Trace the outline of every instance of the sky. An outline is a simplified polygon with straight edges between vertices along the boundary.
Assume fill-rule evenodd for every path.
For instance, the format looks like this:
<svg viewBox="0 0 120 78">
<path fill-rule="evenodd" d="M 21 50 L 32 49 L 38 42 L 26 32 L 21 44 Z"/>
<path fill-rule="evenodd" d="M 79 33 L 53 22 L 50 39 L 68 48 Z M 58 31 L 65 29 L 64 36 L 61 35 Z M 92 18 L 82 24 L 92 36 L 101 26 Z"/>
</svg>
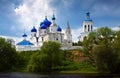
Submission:
<svg viewBox="0 0 120 78">
<path fill-rule="evenodd" d="M 118 30 L 118 26 L 120 26 L 120 0 L 0 0 L 0 35 L 3 36 L 7 36 L 17 38 L 21 38 L 21 35 L 23 35 L 24 31 L 29 35 L 32 28 L 34 25 L 37 29 L 39 26 L 40 22 L 42 22 L 47 14 L 47 18 L 51 21 L 51 20 L 53 13 L 53 9 L 56 19 L 56 21 L 57 25 L 61 26 L 61 27 L 63 30 L 64 31 L 66 27 L 67 20 L 69 20 L 70 26 L 71 27 L 73 40 L 74 42 L 78 40 L 79 39 L 77 39 L 81 32 L 83 32 L 82 25 L 82 24 L 85 19 L 86 13 L 89 12 L 90 12 L 91 19 L 93 20 L 94 24 L 94 28 L 98 28 L 102 27 L 107 26 L 113 29 L 114 30 Z"/>
</svg>

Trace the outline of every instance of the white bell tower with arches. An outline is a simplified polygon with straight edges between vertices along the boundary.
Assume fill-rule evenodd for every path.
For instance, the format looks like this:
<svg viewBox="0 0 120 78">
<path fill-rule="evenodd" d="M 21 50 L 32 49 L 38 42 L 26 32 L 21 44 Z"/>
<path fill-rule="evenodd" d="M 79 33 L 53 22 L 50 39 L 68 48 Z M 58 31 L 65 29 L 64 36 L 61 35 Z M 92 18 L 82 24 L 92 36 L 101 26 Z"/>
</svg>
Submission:
<svg viewBox="0 0 120 78">
<path fill-rule="evenodd" d="M 89 33 L 93 31 L 93 22 L 91 18 L 90 17 L 90 13 L 88 11 L 86 14 L 86 17 L 84 21 L 83 22 L 83 31 L 78 38 L 80 40 L 78 41 L 83 41 L 85 37 L 87 37 Z"/>
</svg>

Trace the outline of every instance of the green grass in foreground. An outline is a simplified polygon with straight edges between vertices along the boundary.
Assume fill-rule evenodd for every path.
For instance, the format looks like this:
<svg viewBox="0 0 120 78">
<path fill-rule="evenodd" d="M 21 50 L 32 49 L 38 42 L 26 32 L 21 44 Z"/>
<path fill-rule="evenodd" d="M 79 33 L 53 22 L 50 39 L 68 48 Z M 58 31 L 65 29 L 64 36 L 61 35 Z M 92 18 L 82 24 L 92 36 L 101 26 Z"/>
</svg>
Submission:
<svg viewBox="0 0 120 78">
<path fill-rule="evenodd" d="M 96 73 L 96 68 L 86 62 L 72 62 L 67 65 L 57 67 L 56 69 L 60 71 L 60 73 Z"/>
<path fill-rule="evenodd" d="M 61 74 L 74 74 L 87 73 L 98 73 L 95 71 L 91 71 L 83 70 L 79 71 L 81 70 L 76 70 L 74 71 L 60 71 Z"/>
</svg>

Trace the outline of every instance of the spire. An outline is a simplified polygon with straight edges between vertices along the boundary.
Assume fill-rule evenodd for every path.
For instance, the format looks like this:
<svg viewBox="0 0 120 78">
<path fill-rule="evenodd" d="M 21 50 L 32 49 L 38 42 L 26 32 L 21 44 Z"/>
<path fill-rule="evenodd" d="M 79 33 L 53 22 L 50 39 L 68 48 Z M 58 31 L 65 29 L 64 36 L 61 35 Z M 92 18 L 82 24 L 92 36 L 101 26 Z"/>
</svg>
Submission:
<svg viewBox="0 0 120 78">
<path fill-rule="evenodd" d="M 45 15 L 45 20 L 47 20 L 47 15 Z"/>
<path fill-rule="evenodd" d="M 47 13 L 45 13 L 45 18 L 47 18 Z"/>
<path fill-rule="evenodd" d="M 53 15 L 52 20 L 55 20 L 54 9 L 53 11 Z"/>
<path fill-rule="evenodd" d="M 67 22 L 67 29 L 70 29 L 69 20 Z"/>
<path fill-rule="evenodd" d="M 67 27 L 65 32 L 65 36 L 66 42 L 68 45 L 72 45 L 72 36 L 70 27 L 69 22 L 67 19 Z"/>
<path fill-rule="evenodd" d="M 67 21 L 67 24 L 66 33 L 71 34 L 71 29 L 70 28 L 69 21 Z"/>
</svg>

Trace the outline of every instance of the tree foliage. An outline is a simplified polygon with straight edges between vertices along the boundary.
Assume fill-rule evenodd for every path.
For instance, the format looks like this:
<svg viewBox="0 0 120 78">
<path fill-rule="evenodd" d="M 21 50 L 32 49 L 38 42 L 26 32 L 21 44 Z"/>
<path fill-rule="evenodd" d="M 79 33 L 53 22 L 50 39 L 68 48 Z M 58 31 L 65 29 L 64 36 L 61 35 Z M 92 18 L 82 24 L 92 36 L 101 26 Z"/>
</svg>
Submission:
<svg viewBox="0 0 120 78">
<path fill-rule="evenodd" d="M 42 51 L 38 52 L 32 56 L 30 63 L 28 67 L 29 71 L 34 72 L 42 72 L 53 71 L 53 70 L 55 67 L 60 65 L 61 64 L 63 55 L 61 54 L 63 54 L 60 49 L 60 44 L 55 42 L 44 42 L 43 47 L 42 45 L 41 50 Z"/>
<path fill-rule="evenodd" d="M 114 35 L 114 33 L 110 28 L 106 27 L 101 27 L 103 28 L 99 28 L 97 31 L 97 39 L 99 44 L 103 44 L 109 47 L 109 45 L 113 44 L 112 43 L 112 38 Z"/>
<path fill-rule="evenodd" d="M 80 41 L 76 42 L 73 42 L 72 45 L 75 46 L 82 46 L 84 44 Z"/>
<path fill-rule="evenodd" d="M 17 64 L 18 63 L 17 61 L 18 57 L 17 59 L 17 53 L 15 49 L 10 42 L 9 42 L 3 38 L 0 38 L 0 71 L 5 71 L 13 69 Z"/>
<path fill-rule="evenodd" d="M 114 72 L 116 57 L 115 53 L 113 53 L 112 49 L 109 47 L 104 46 L 106 45 L 97 45 L 95 46 L 94 46 L 92 50 L 95 62 L 96 66 L 98 71 L 102 73 L 107 72 Z"/>
<path fill-rule="evenodd" d="M 97 43 L 96 38 L 96 32 L 91 32 L 88 36 L 88 37 L 84 39 L 83 43 L 83 47 L 84 51 L 83 49 L 85 56 L 89 57 L 89 59 L 90 63 L 94 65 L 93 57 L 92 53 L 92 49 L 95 44 Z"/>
<path fill-rule="evenodd" d="M 100 28 L 96 31 L 95 32 L 91 32 L 85 40 L 84 38 L 83 45 L 85 55 L 87 55 L 91 61 L 90 61 L 93 65 L 96 64 L 96 66 L 99 72 L 108 71 L 113 73 L 120 72 L 119 65 L 120 67 L 120 46 L 119 48 L 120 40 L 120 31 L 115 32 L 110 29 L 111 28 L 105 27 L 101 27 L 103 28 Z"/>
</svg>

